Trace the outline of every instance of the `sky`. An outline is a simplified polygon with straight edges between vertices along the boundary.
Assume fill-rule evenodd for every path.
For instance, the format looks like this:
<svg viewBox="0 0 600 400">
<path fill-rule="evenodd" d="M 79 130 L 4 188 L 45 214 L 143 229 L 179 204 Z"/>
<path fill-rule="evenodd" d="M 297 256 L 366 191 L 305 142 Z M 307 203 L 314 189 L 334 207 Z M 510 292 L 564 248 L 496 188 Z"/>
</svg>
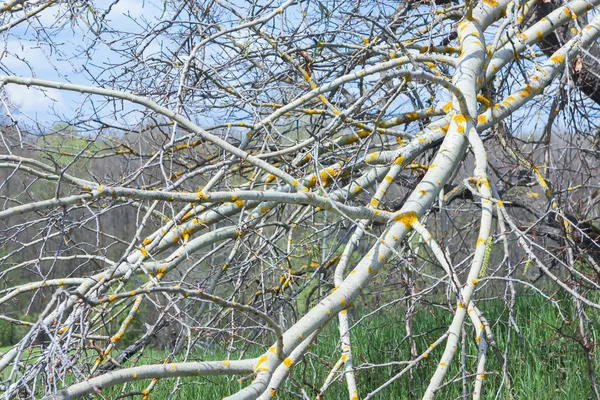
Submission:
<svg viewBox="0 0 600 400">
<path fill-rule="evenodd" d="M 97 75 L 107 63 L 118 63 L 126 61 L 102 43 L 98 41 L 92 54 L 83 53 L 79 50 L 94 39 L 89 27 L 84 25 L 84 21 L 90 19 L 87 11 L 81 11 L 77 24 L 68 23 L 70 16 L 64 7 L 55 6 L 41 12 L 37 17 L 1 34 L 0 55 L 0 74 L 13 75 L 94 86 L 94 82 L 84 68 Z M 92 109 L 90 102 L 82 103 L 86 99 L 81 94 L 51 89 L 29 88 L 17 85 L 6 85 L 5 90 L 7 98 L 18 111 L 12 114 L 20 123 L 42 132 L 47 131 L 57 122 L 81 118 L 80 114 Z M 139 33 L 143 31 L 139 24 L 147 22 L 152 25 L 158 24 L 162 18 L 171 18 L 168 13 L 163 15 L 164 0 L 119 0 L 118 2 L 110 1 L 95 1 L 104 7 L 114 3 L 106 17 L 110 27 L 133 34 Z M 139 123 L 142 115 L 134 110 L 141 109 L 136 105 L 123 101 L 116 123 L 131 126 Z M 145 50 L 144 55 L 148 56 L 161 50 L 160 46 L 174 46 L 161 36 Z M 243 13 L 247 3 L 242 0 L 231 0 L 226 2 L 235 5 Z M 58 45 L 54 48 L 48 47 L 46 33 L 53 43 Z M 94 102 L 101 103 L 100 98 L 96 95 Z M 110 38 L 106 33 L 101 37 L 105 40 Z M 39 27 L 46 27 L 45 34 Z M 123 41 L 115 46 L 124 46 Z M 100 14 L 106 10 L 97 10 Z"/>
<path fill-rule="evenodd" d="M 50 80 L 92 85 L 89 75 L 84 72 L 82 66 L 86 64 L 90 68 L 88 57 L 77 50 L 91 39 L 88 30 L 69 24 L 59 30 L 59 25 L 68 18 L 63 7 L 52 7 L 39 14 L 38 19 L 23 23 L 14 28 L 2 33 L 2 54 L 0 58 L 1 73 Z M 12 114 L 21 122 L 29 126 L 35 121 L 42 123 L 42 129 L 49 127 L 56 122 L 67 119 L 76 114 L 81 104 L 82 98 L 80 94 L 52 89 L 44 89 L 14 85 L 7 85 L 5 89 L 8 100 L 18 108 L 19 112 Z M 160 11 L 152 2 L 141 0 L 120 0 L 107 16 L 113 26 L 118 26 L 133 32 L 139 28 L 132 22 L 132 18 L 159 19 Z M 104 46 L 98 46 L 93 55 L 93 60 L 108 60 L 116 62 L 117 55 Z M 39 39 L 40 26 L 56 28 L 46 30 L 53 42 L 57 44 L 58 52 Z"/>
<path fill-rule="evenodd" d="M 63 7 L 52 7 L 38 15 L 38 20 L 34 19 L 6 32 L 0 33 L 2 37 L 0 59 L 1 73 L 58 81 L 90 85 L 95 84 L 84 71 L 83 66 L 95 72 L 99 70 L 103 62 L 120 62 L 119 55 L 102 44 L 97 45 L 91 57 L 77 50 L 93 39 L 88 27 L 67 23 L 61 29 L 61 25 L 70 18 Z M 81 104 L 86 97 L 76 93 L 49 89 L 30 88 L 14 85 L 6 85 L 5 90 L 8 100 L 20 111 L 13 114 L 19 122 L 29 126 L 39 123 L 38 130 L 47 132 L 55 122 L 66 121 L 90 110 L 90 103 Z M 162 16 L 163 0 L 120 0 L 111 9 L 107 17 L 111 26 L 133 33 L 141 32 L 141 28 L 134 22 L 144 20 L 158 22 Z M 134 111 L 139 108 L 131 103 L 124 103 L 116 122 L 125 125 L 132 125 L 139 122 L 141 114 Z M 46 38 L 42 36 L 40 41 L 40 26 L 51 27 L 45 31 L 53 42 L 57 44 L 58 52 L 44 43 Z M 151 54 L 159 49 L 156 41 L 146 50 L 146 54 Z M 99 1 L 95 3 L 108 6 L 113 1 Z M 85 19 L 85 11 L 79 18 L 80 25 Z M 237 6 L 241 9 L 244 2 L 240 0 Z M 532 127 L 536 119 L 534 115 L 530 122 Z M 281 3 L 277 0 L 273 4 Z"/>
</svg>

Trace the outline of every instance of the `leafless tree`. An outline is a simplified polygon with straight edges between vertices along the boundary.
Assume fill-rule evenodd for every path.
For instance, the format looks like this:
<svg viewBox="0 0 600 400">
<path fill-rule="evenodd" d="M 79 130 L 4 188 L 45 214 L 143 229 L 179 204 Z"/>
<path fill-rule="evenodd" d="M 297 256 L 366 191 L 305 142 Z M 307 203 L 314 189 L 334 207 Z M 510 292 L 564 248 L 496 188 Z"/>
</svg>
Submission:
<svg viewBox="0 0 600 400">
<path fill-rule="evenodd" d="M 236 376 L 249 383 L 228 399 L 267 399 L 285 390 L 304 399 L 309 395 L 285 381 L 329 323 L 339 328 L 339 353 L 333 355 L 329 377 L 313 384 L 320 399 L 334 380 L 343 376 L 350 400 L 373 398 L 426 362 L 438 365 L 425 381 L 424 399 L 432 399 L 445 384 L 451 363 L 460 363 L 465 397 L 482 398 L 489 346 L 502 367 L 502 386 L 510 386 L 503 353 L 477 300 L 491 295 L 505 300 L 510 326 L 504 344 L 520 329 L 512 317 L 516 298 L 523 285 L 562 310 L 554 298 L 557 291 L 573 299 L 579 338 L 586 350 L 594 396 L 598 397 L 587 315 L 600 309 L 599 147 L 600 61 L 598 0 L 544 1 L 446 1 L 234 0 L 176 1 L 9 0 L 0 9 L 3 122 L 1 150 L 0 320 L 28 328 L 0 358 L 0 379 L 5 398 L 69 399 L 110 390 L 136 380 L 149 380 L 147 388 L 136 394 L 148 399 L 160 380 L 176 393 L 184 376 Z M 383 384 L 360 394 L 357 383 L 362 371 L 379 367 L 353 359 L 352 331 L 357 322 L 380 316 L 397 303 L 406 311 L 403 331 L 412 351 L 401 359 L 388 360 L 401 368 Z M 442 304 L 451 320 L 425 348 L 415 339 L 423 334 L 412 326 L 414 311 Z M 165 362 L 146 364 L 140 356 L 159 340 L 170 348 Z M 196 348 L 222 342 L 223 360 L 195 361 Z M 473 370 L 456 353 L 467 353 L 466 340 L 477 343 L 477 364 Z M 36 114 L 24 106 L 35 99 Z"/>
</svg>

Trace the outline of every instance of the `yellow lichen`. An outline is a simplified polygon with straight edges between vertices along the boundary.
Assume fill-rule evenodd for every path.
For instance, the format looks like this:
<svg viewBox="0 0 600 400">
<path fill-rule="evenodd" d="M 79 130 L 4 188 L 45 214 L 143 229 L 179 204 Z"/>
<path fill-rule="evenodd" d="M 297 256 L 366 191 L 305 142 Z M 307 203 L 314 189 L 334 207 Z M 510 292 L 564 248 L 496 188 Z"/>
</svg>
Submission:
<svg viewBox="0 0 600 400">
<path fill-rule="evenodd" d="M 406 212 L 395 215 L 393 219 L 397 222 L 403 224 L 406 229 L 410 228 L 414 223 L 418 221 L 417 214 L 413 211 L 408 211 L 410 212 Z"/>
</svg>

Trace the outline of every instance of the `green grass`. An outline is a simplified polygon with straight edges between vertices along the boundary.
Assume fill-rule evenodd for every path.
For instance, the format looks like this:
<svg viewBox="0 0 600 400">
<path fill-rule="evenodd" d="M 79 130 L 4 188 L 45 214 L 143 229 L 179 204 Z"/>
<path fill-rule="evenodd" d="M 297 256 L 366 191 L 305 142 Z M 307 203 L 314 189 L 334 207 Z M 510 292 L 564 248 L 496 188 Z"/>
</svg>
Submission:
<svg viewBox="0 0 600 400">
<path fill-rule="evenodd" d="M 536 297 L 520 297 L 517 304 L 516 319 L 523 336 L 520 341 L 513 330 L 509 351 L 508 371 L 512 385 L 512 394 L 515 399 L 588 399 L 591 394 L 591 386 L 584 354 L 582 347 L 569 336 L 576 337 L 576 324 L 565 325 L 551 305 Z M 398 308 L 390 310 L 355 328 L 352 332 L 355 366 L 367 362 L 375 364 L 408 359 L 409 345 L 403 340 L 405 335 L 403 310 Z M 297 393 L 301 387 L 313 398 L 333 365 L 339 356 L 337 327 L 332 323 L 323 333 L 303 360 L 294 367 L 290 381 L 278 394 L 278 398 L 285 399 L 297 398 L 285 390 L 292 390 Z M 429 358 L 414 369 L 412 376 L 407 374 L 381 393 L 379 399 L 420 399 L 434 370 L 443 348 L 437 348 Z M 177 399 L 199 398 L 206 399 L 219 399 L 244 387 L 234 380 L 223 378 L 184 378 L 185 383 L 172 398 Z M 414 316 L 414 331 L 426 334 L 416 339 L 418 351 L 422 352 L 442 333 L 452 317 L 446 310 L 439 309 L 432 314 L 427 310 L 421 310 Z M 508 313 L 503 303 L 497 301 L 481 302 L 479 306 L 494 326 L 494 332 L 501 351 L 505 350 L 505 339 L 509 328 L 506 323 Z M 363 370 L 356 373 L 360 394 L 364 395 L 382 384 L 402 368 L 396 366 Z M 483 399 L 495 399 L 501 382 L 501 368 L 493 352 L 490 348 L 485 371 L 493 373 L 485 377 Z M 338 377 L 326 393 L 326 398 L 335 399 L 348 398 L 345 381 Z M 441 399 L 454 399 L 462 395 L 462 382 L 458 381 L 447 386 L 437 396 Z M 158 383 L 151 396 L 157 399 L 168 398 L 173 382 L 163 381 Z M 476 358 L 476 344 L 469 336 L 467 370 L 474 373 Z M 460 352 L 454 360 L 447 376 L 449 380 L 459 375 Z M 592 342 L 600 330 L 599 318 L 595 314 L 589 328 Z M 148 382 L 137 382 L 126 391 L 141 391 L 147 386 Z M 498 398 L 509 399 L 509 393 L 504 383 Z M 156 362 L 165 354 L 155 351 L 155 359 L 147 358 L 143 361 Z M 222 355 L 215 354 L 211 356 L 205 355 L 202 359 L 221 359 Z M 600 374 L 598 359 L 594 358 L 595 374 Z M 563 313 L 573 308 L 563 303 Z M 259 354 L 260 349 L 254 349 L 252 356 Z M 116 396 L 120 392 L 113 390 L 109 394 Z M 472 390 L 472 379 L 467 389 Z"/>
<path fill-rule="evenodd" d="M 518 299 L 515 318 L 522 333 L 521 341 L 511 328 L 512 339 L 509 346 L 508 371 L 512 385 L 513 399 L 588 399 L 592 393 L 587 365 L 582 347 L 573 338 L 577 337 L 577 324 L 565 324 L 552 306 L 539 297 L 522 296 Z M 355 366 L 368 362 L 373 364 L 409 359 L 409 343 L 405 341 L 404 314 L 402 307 L 389 309 L 352 329 L 352 337 Z M 302 361 L 295 365 L 290 379 L 278 393 L 280 399 L 297 399 L 287 391 L 299 392 L 302 387 L 311 398 L 316 398 L 316 393 L 339 356 L 337 327 L 335 319 L 323 332 Z M 429 358 L 414 368 L 412 375 L 407 374 L 382 392 L 378 399 L 420 399 L 443 351 L 441 346 L 433 352 Z M 236 392 L 249 383 L 240 384 L 234 379 L 222 377 L 208 378 L 182 378 L 182 384 L 172 399 L 218 399 Z M 423 352 L 447 327 L 453 315 L 443 308 L 432 308 L 433 312 L 423 309 L 417 310 L 414 319 L 413 330 L 421 335 L 416 340 L 418 352 Z M 480 301 L 479 306 L 492 325 L 500 350 L 504 352 L 506 344 L 508 312 L 501 301 Z M 399 365 L 360 370 L 356 374 L 361 397 L 378 387 L 400 370 Z M 501 383 L 501 368 L 490 347 L 486 367 L 487 375 L 484 382 L 483 399 L 495 399 Z M 324 395 L 330 399 L 348 399 L 345 381 L 338 376 Z M 175 380 L 160 380 L 149 397 L 156 399 L 168 399 Z M 462 381 L 458 381 L 445 387 L 438 395 L 438 399 L 455 399 L 462 395 Z M 472 328 L 466 327 L 469 335 L 467 369 L 469 373 L 474 373 L 477 351 L 472 336 Z M 165 350 L 156 349 L 146 353 L 138 364 L 162 362 L 166 354 Z M 589 327 L 591 341 L 595 342 L 600 329 L 600 316 L 588 309 L 588 315 L 592 318 Z M 213 353 L 195 354 L 194 359 L 209 360 L 222 360 L 225 352 L 217 349 Z M 460 351 L 454 359 L 446 378 L 450 380 L 459 376 Z M 125 392 L 142 392 L 151 381 L 135 381 L 126 387 Z M 103 390 L 104 398 L 114 398 L 120 396 L 123 386 Z M 572 306 L 567 302 L 561 304 L 566 319 L 572 319 Z M 259 356 L 264 349 L 257 346 L 247 352 L 247 357 Z M 500 390 L 499 399 L 509 399 L 509 393 L 505 383 Z M 594 355 L 595 374 L 600 374 L 598 358 Z M 472 379 L 468 380 L 468 390 L 472 392 Z"/>
</svg>

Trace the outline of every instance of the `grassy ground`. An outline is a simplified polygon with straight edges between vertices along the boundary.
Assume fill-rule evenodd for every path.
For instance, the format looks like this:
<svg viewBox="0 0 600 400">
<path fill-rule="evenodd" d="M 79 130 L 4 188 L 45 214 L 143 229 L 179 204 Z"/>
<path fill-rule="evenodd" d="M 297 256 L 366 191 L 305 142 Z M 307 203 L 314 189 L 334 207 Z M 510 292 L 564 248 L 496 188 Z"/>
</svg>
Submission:
<svg viewBox="0 0 600 400">
<path fill-rule="evenodd" d="M 572 338 L 576 336 L 576 325 L 565 325 L 553 307 L 537 297 L 520 297 L 517 304 L 516 320 L 523 335 L 520 341 L 513 330 L 509 347 L 508 370 L 512 385 L 512 396 L 516 399 L 589 399 L 592 393 L 587 365 L 582 347 Z M 392 359 L 407 360 L 409 352 L 408 343 L 403 340 L 405 335 L 403 311 L 399 308 L 388 310 L 369 322 L 358 326 L 351 332 L 354 346 L 355 365 L 387 362 Z M 340 354 L 337 349 L 337 327 L 333 325 L 326 329 L 304 360 L 294 367 L 290 381 L 278 394 L 278 398 L 285 399 L 297 398 L 285 390 L 292 390 L 297 393 L 303 388 L 312 399 Z M 406 375 L 380 394 L 380 399 L 416 399 L 421 397 L 442 352 L 440 347 L 410 374 Z M 225 378 L 184 378 L 178 391 L 173 395 L 172 399 L 219 399 L 244 387 L 236 381 Z M 443 332 L 451 317 L 445 309 L 434 309 L 433 314 L 428 310 L 419 311 L 414 318 L 414 330 L 424 334 L 415 340 L 420 353 Z M 483 399 L 509 399 L 506 383 L 501 386 L 501 369 L 494 353 L 489 350 Z M 507 312 L 500 301 L 480 302 L 479 306 L 493 325 L 499 348 L 504 352 L 507 330 Z M 363 396 L 383 383 L 402 368 L 396 365 L 357 371 L 358 391 Z M 337 378 L 325 394 L 327 399 L 348 399 L 345 381 Z M 459 380 L 445 387 L 439 394 L 439 399 L 455 399 L 462 395 L 462 382 Z M 149 397 L 157 399 L 168 399 L 174 382 L 165 380 L 159 382 Z M 469 372 L 475 371 L 476 353 L 475 345 L 470 335 L 467 368 Z M 142 363 L 159 363 L 164 357 L 165 351 L 153 350 L 142 359 Z M 591 341 L 596 341 L 596 336 L 600 331 L 600 317 L 590 311 L 593 320 L 590 326 Z M 458 353 L 447 376 L 448 381 L 459 377 Z M 139 392 L 147 387 L 149 380 L 126 386 L 125 392 Z M 222 353 L 197 354 L 196 359 L 222 359 Z M 106 398 L 118 397 L 123 387 L 102 391 Z M 595 374 L 600 374 L 600 360 L 594 355 Z M 261 349 L 256 348 L 250 356 L 260 355 Z M 571 310 L 569 305 L 563 303 L 563 312 Z M 472 391 L 472 380 L 467 388 Z"/>
<path fill-rule="evenodd" d="M 580 345 L 568 336 L 574 335 L 576 328 L 574 324 L 565 326 L 551 305 L 536 297 L 522 297 L 518 300 L 516 320 L 524 337 L 520 341 L 514 334 L 509 349 L 508 371 L 512 385 L 512 396 L 517 399 L 588 399 L 591 394 L 591 385 L 584 353 Z M 405 333 L 403 313 L 399 310 L 390 310 L 367 324 L 357 326 L 352 332 L 354 345 L 355 365 L 366 363 L 384 363 L 392 359 L 406 360 L 409 352 L 408 342 L 403 341 Z M 298 393 L 300 386 L 313 398 L 338 356 L 336 326 L 331 326 L 314 345 L 305 359 L 293 368 L 292 378 L 287 387 Z M 416 368 L 411 376 L 407 375 L 382 392 L 379 399 L 415 399 L 421 397 L 441 353 L 440 349 L 434 352 L 431 357 Z M 205 379 L 183 379 L 184 384 L 173 399 L 201 398 L 206 399 L 216 399 L 239 390 L 242 386 L 236 382 L 223 378 Z M 417 339 L 418 350 L 423 351 L 444 329 L 451 317 L 444 309 L 432 314 L 428 311 L 422 311 L 415 316 L 414 330 L 428 333 Z M 510 398 L 505 384 L 501 386 L 501 368 L 493 353 L 489 350 L 486 370 L 491 373 L 485 378 L 483 399 L 494 399 L 500 389 L 499 399 Z M 360 394 L 365 394 L 382 384 L 401 369 L 397 366 L 363 370 L 357 373 Z M 507 313 L 502 302 L 479 303 L 481 308 L 491 321 L 496 320 L 494 330 L 500 349 L 504 352 L 507 329 Z M 326 392 L 326 398 L 337 399 L 348 398 L 345 382 L 339 378 Z M 462 381 L 448 385 L 437 398 L 454 399 L 462 395 Z M 171 386 L 170 382 L 159 382 L 153 394 L 157 399 L 169 398 Z M 470 372 L 474 372 L 476 359 L 475 345 L 470 338 L 467 367 Z M 600 332 L 600 322 L 597 315 L 591 325 L 592 341 Z M 458 376 L 459 369 L 455 361 L 446 378 L 450 380 Z M 282 399 L 297 398 L 283 389 L 277 396 Z M 147 385 L 139 382 L 127 390 L 143 390 Z M 595 373 L 600 374 L 600 360 L 594 358 Z M 155 362 L 164 355 L 159 352 L 154 352 Z M 219 359 L 216 355 L 205 355 L 204 359 Z M 565 305 L 563 312 L 572 308 Z M 469 380 L 469 391 L 473 383 Z"/>
</svg>

